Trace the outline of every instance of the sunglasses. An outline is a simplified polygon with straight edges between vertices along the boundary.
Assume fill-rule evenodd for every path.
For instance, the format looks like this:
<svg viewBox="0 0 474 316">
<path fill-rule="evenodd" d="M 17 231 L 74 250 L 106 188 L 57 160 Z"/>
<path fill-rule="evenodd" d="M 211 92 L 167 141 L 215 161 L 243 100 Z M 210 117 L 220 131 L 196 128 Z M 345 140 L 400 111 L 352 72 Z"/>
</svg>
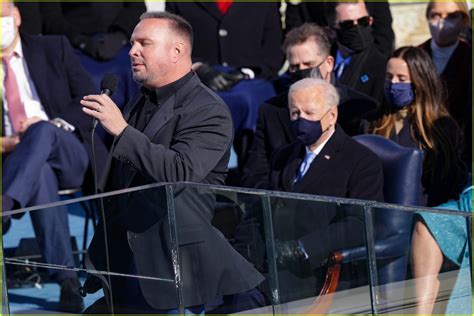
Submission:
<svg viewBox="0 0 474 316">
<path fill-rule="evenodd" d="M 347 30 L 352 28 L 358 25 L 363 26 L 361 27 L 369 26 L 370 22 L 370 16 L 365 16 L 355 20 L 345 20 L 338 22 L 337 26 L 338 25 L 340 29 Z"/>
</svg>

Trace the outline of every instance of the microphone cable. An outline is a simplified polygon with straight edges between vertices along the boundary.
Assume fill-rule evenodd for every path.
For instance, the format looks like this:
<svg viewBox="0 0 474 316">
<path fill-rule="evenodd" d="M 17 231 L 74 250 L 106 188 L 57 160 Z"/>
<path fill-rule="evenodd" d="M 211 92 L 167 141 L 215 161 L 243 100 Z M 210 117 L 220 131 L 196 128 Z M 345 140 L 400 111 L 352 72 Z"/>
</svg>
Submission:
<svg viewBox="0 0 474 316">
<path fill-rule="evenodd" d="M 98 181 L 97 164 L 95 148 L 95 136 L 96 128 L 98 124 L 98 120 L 94 117 L 92 130 L 91 134 L 92 156 L 92 162 L 94 185 L 94 194 L 98 196 Z M 99 197 L 99 203 L 100 213 L 102 220 L 104 237 L 105 255 L 106 267 L 106 271 L 110 273 L 110 260 L 108 242 L 108 237 L 103 197 Z M 107 94 L 109 97 L 113 94 L 117 86 L 117 79 L 115 75 L 110 74 L 106 74 L 101 82 L 101 94 Z M 107 274 L 107 280 L 109 289 L 110 303 L 111 315 L 114 315 L 114 306 L 113 293 L 111 279 L 110 274 Z"/>
</svg>

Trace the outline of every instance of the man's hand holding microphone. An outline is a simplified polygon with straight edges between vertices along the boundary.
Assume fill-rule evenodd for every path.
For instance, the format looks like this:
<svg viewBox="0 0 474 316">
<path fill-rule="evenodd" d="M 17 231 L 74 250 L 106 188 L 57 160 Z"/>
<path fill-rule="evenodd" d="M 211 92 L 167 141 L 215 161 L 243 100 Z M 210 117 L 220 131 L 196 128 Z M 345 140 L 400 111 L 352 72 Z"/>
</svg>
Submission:
<svg viewBox="0 0 474 316">
<path fill-rule="evenodd" d="M 123 116 L 121 111 L 118 106 L 114 103 L 110 97 L 114 92 L 117 86 L 117 78 L 113 75 L 105 75 L 101 82 L 101 95 L 90 95 L 86 96 L 80 101 L 83 106 L 83 111 L 94 118 L 94 127 L 97 121 L 101 123 L 101 124 L 108 133 L 114 136 L 119 136 L 128 125 Z"/>
</svg>

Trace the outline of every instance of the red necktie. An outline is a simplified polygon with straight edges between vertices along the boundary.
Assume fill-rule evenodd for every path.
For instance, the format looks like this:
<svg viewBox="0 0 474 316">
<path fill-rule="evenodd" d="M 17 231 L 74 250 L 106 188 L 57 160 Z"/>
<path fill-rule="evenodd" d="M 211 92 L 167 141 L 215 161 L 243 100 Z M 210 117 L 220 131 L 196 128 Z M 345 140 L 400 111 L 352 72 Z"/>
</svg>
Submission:
<svg viewBox="0 0 474 316">
<path fill-rule="evenodd" d="M 14 73 L 10 64 L 11 56 L 3 56 L 2 61 L 6 68 L 4 80 L 5 95 L 8 106 L 9 115 L 14 132 L 19 132 L 21 126 L 21 122 L 26 120 L 27 116 L 22 102 L 20 96 L 20 94 L 15 74 Z"/>
<path fill-rule="evenodd" d="M 225 15 L 227 12 L 229 8 L 233 2 L 233 0 L 216 0 L 216 3 L 218 8 L 222 15 Z"/>
</svg>

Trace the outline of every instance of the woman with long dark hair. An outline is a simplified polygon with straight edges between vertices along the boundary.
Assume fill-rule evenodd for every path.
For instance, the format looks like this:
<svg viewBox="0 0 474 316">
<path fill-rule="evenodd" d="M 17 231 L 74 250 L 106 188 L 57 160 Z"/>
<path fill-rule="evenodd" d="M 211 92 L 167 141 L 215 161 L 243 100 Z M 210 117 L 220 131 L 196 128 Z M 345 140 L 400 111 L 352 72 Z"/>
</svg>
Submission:
<svg viewBox="0 0 474 316">
<path fill-rule="evenodd" d="M 458 196 L 465 183 L 467 176 L 466 168 L 460 157 L 462 146 L 459 126 L 446 110 L 446 96 L 439 77 L 436 72 L 434 64 L 428 54 L 422 49 L 414 47 L 401 47 L 392 53 L 387 65 L 386 79 L 384 88 L 385 99 L 381 111 L 369 115 L 363 125 L 364 132 L 377 134 L 390 139 L 403 146 L 420 148 L 425 152 L 424 167 L 422 181 L 424 189 L 423 204 L 430 206 L 438 205 Z"/>
</svg>

